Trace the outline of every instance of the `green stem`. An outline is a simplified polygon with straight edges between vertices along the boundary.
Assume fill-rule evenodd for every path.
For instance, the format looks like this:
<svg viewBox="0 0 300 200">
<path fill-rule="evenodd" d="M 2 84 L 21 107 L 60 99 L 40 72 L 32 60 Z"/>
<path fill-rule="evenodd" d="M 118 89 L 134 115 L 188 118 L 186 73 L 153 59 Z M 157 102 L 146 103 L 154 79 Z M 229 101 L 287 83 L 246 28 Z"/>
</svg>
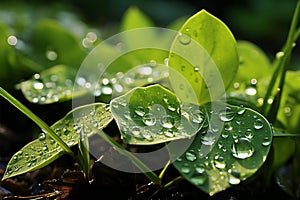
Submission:
<svg viewBox="0 0 300 200">
<path fill-rule="evenodd" d="M 161 185 L 161 179 L 149 168 L 141 161 L 130 152 L 128 151 L 122 146 L 104 132 L 103 131 L 99 131 L 98 133 L 103 139 L 114 147 L 120 153 L 128 158 L 134 163 L 136 167 L 138 167 L 149 180 L 155 184 L 160 185 Z"/>
<path fill-rule="evenodd" d="M 42 120 L 32 112 L 25 106 L 11 95 L 5 90 L 1 87 L 0 88 L 0 95 L 13 105 L 15 107 L 25 114 L 28 117 L 33 121 L 47 134 L 62 147 L 63 150 L 69 154 L 74 158 L 75 158 L 73 151 L 70 148 L 57 134 L 55 134 L 53 130 Z"/>
<path fill-rule="evenodd" d="M 164 167 L 159 176 L 159 178 L 161 181 L 167 169 L 171 162 L 170 160 L 169 160 Z"/>
<path fill-rule="evenodd" d="M 163 191 L 167 190 L 167 189 L 175 183 L 179 181 L 184 180 L 184 177 L 180 176 L 179 176 L 175 178 L 166 184 L 161 188 L 157 190 L 150 196 L 149 200 L 151 199 L 160 192 Z"/>
<path fill-rule="evenodd" d="M 279 88 L 279 95 L 275 98 L 278 98 L 276 100 L 269 110 L 273 112 L 272 110 L 278 110 L 280 103 L 283 86 L 285 73 L 287 70 L 289 63 L 292 50 L 294 46 L 294 43 L 298 38 L 300 34 L 300 30 L 296 28 L 298 23 L 299 18 L 300 8 L 300 1 L 298 1 L 296 7 L 291 24 L 288 35 L 287 40 L 284 46 L 281 51 L 284 54 L 280 57 L 275 59 L 274 65 L 275 69 L 265 96 L 263 101 L 262 110 L 261 110 L 263 114 L 269 117 L 269 120 L 273 121 L 276 119 L 277 111 L 273 113 L 269 113 L 269 111 L 267 111 L 268 107 L 268 100 L 274 90 L 276 84 L 274 83 L 279 79 L 277 79 L 279 74 L 281 73 L 279 85 L 277 88 Z"/>
</svg>

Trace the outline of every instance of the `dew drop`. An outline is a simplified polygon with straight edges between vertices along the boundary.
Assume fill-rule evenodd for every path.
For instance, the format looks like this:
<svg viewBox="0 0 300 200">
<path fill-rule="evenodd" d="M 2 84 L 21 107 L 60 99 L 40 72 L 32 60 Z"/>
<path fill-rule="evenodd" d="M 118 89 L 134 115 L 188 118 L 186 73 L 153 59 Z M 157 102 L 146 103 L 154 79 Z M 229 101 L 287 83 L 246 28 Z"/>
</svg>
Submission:
<svg viewBox="0 0 300 200">
<path fill-rule="evenodd" d="M 187 160 L 192 162 L 196 160 L 197 159 L 196 155 L 193 151 L 189 151 L 185 153 L 185 157 Z"/>
<path fill-rule="evenodd" d="M 164 130 L 163 133 L 166 137 L 170 137 L 168 138 L 174 137 L 174 134 L 172 130 Z"/>
<path fill-rule="evenodd" d="M 199 110 L 193 110 L 193 112 L 191 114 L 191 121 L 195 123 L 200 124 L 204 121 L 204 114 Z"/>
<path fill-rule="evenodd" d="M 233 156 L 240 159 L 244 159 L 248 158 L 252 156 L 254 152 L 254 149 L 252 143 L 249 139 L 245 138 L 238 138 L 232 145 L 232 149 L 231 147 L 232 154 Z"/>
<path fill-rule="evenodd" d="M 229 123 L 226 123 L 224 126 L 224 130 L 226 131 L 230 131 L 233 130 L 233 126 Z M 227 135 L 228 137 L 228 134 Z"/>
<path fill-rule="evenodd" d="M 224 110 L 219 113 L 219 117 L 221 121 L 226 122 L 231 121 L 234 117 L 234 113 L 230 107 L 226 107 L 225 110 Z"/>
<path fill-rule="evenodd" d="M 203 185 L 205 184 L 207 180 L 207 176 L 206 173 L 197 173 L 193 175 L 190 180 L 192 180 L 190 181 L 196 185 L 201 186 L 199 185 Z"/>
<path fill-rule="evenodd" d="M 246 110 L 244 106 L 243 105 L 239 105 L 241 106 L 238 108 L 237 114 L 241 115 L 245 113 Z"/>
<path fill-rule="evenodd" d="M 186 174 L 190 173 L 191 171 L 191 169 L 188 163 L 183 163 L 183 165 L 181 167 L 181 171 Z"/>
<path fill-rule="evenodd" d="M 269 146 L 271 143 L 271 139 L 268 137 L 264 137 L 262 144 L 264 146 Z"/>
<path fill-rule="evenodd" d="M 140 106 L 139 106 L 135 109 L 135 113 L 139 116 L 143 117 L 145 115 L 145 111 L 144 107 Z"/>
<path fill-rule="evenodd" d="M 202 135 L 201 139 L 201 143 L 204 145 L 209 145 L 207 146 L 213 145 L 216 139 L 214 134 L 212 130 L 208 130 L 207 132 L 206 130 L 206 133 Z"/>
<path fill-rule="evenodd" d="M 134 137 L 136 137 L 140 138 L 141 136 L 141 131 L 139 127 L 138 126 L 134 126 L 134 128 L 133 126 L 131 130 Z"/>
<path fill-rule="evenodd" d="M 227 177 L 226 177 L 229 184 L 234 185 L 235 185 L 239 184 L 241 180 L 240 179 L 240 173 L 236 170 L 229 169 L 228 172 Z"/>
<path fill-rule="evenodd" d="M 245 133 L 245 137 L 249 139 L 253 138 L 253 131 L 251 129 L 247 129 Z"/>
<path fill-rule="evenodd" d="M 198 66 L 194 66 L 194 70 L 195 72 L 199 72 L 200 68 Z"/>
<path fill-rule="evenodd" d="M 164 116 L 163 116 L 161 120 L 161 123 L 164 128 L 168 128 L 169 129 L 173 128 L 174 124 L 174 120 L 172 116 L 168 115 Z"/>
<path fill-rule="evenodd" d="M 189 35 L 180 33 L 178 35 L 179 42 L 183 45 L 187 45 L 190 44 L 191 40 L 191 37 Z"/>
<path fill-rule="evenodd" d="M 205 165 L 203 164 L 196 164 L 195 167 L 195 171 L 198 173 L 204 173 L 205 171 Z"/>
<path fill-rule="evenodd" d="M 252 87 L 247 87 L 245 90 L 245 92 L 247 95 L 254 96 L 257 92 L 256 88 L 255 88 L 251 86 Z"/>
<path fill-rule="evenodd" d="M 46 135 L 43 131 L 39 136 L 38 138 L 40 141 L 44 141 L 46 139 Z"/>
<path fill-rule="evenodd" d="M 218 154 L 217 153 L 214 157 L 214 164 L 217 169 L 224 169 L 226 167 L 226 163 L 225 162 L 224 157 L 223 157 Z"/>
<path fill-rule="evenodd" d="M 256 119 L 254 123 L 254 128 L 257 130 L 261 129 L 262 127 L 263 129 L 263 121 L 260 119 Z"/>
<path fill-rule="evenodd" d="M 152 113 L 148 113 L 144 115 L 142 119 L 143 123 L 148 126 L 152 126 L 156 124 L 156 118 Z"/>
</svg>

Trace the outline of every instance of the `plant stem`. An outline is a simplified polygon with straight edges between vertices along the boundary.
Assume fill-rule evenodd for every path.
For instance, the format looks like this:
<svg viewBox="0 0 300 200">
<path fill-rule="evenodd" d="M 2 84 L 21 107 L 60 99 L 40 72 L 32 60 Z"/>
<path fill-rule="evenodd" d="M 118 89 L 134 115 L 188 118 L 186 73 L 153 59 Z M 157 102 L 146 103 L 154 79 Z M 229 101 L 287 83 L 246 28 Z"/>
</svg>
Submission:
<svg viewBox="0 0 300 200">
<path fill-rule="evenodd" d="M 161 179 L 149 168 L 141 161 L 135 156 L 130 152 L 128 151 L 122 146 L 118 143 L 112 138 L 103 131 L 102 130 L 97 133 L 103 138 L 103 139 L 114 147 L 117 151 L 131 160 L 135 166 L 139 168 L 149 180 L 155 184 L 160 185 L 161 185 Z"/>
<path fill-rule="evenodd" d="M 281 51 L 283 55 L 277 58 L 276 57 L 274 64 L 275 70 L 272 77 L 262 105 L 262 113 L 267 116 L 268 120 L 272 122 L 276 120 L 277 113 L 280 103 L 283 87 L 285 78 L 285 74 L 289 65 L 292 50 L 294 47 L 294 43 L 298 38 L 300 34 L 300 29 L 297 29 L 297 26 L 300 14 L 300 1 L 298 1 L 296 7 L 291 24 L 288 35 L 287 40 L 284 46 Z M 279 73 L 280 75 L 280 79 L 278 87 L 277 94 L 275 97 L 270 109 L 267 111 L 268 104 L 268 100 L 274 90 L 274 88 L 276 84 L 275 83 L 278 79 L 278 78 Z"/>
<path fill-rule="evenodd" d="M 169 160 L 164 167 L 159 176 L 159 178 L 161 181 L 167 169 L 171 162 L 170 160 Z"/>
<path fill-rule="evenodd" d="M 55 134 L 53 130 L 41 119 L 32 112 L 25 106 L 19 101 L 16 99 L 5 90 L 1 87 L 0 88 L 0 95 L 4 98 L 15 107 L 18 109 L 33 121 L 47 134 L 55 141 L 60 145 L 63 150 L 69 154 L 74 158 L 75 158 L 73 151 L 70 148 L 57 134 Z"/>
</svg>

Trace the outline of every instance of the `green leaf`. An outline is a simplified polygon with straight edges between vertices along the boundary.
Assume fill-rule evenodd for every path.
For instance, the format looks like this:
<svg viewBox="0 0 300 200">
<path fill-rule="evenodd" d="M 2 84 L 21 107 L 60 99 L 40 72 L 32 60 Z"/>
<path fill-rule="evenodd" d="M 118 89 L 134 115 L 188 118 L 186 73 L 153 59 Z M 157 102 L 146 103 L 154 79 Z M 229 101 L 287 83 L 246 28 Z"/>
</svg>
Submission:
<svg viewBox="0 0 300 200">
<path fill-rule="evenodd" d="M 263 51 L 263 50 L 253 43 L 246 41 L 240 40 L 236 42 L 240 61 L 238 71 L 231 85 L 227 90 L 228 98 L 233 98 L 238 99 L 244 101 L 250 105 L 251 104 L 257 107 L 260 107 L 262 103 L 262 98 L 264 98 L 266 92 L 273 72 L 272 66 L 267 55 Z"/>
<path fill-rule="evenodd" d="M 129 144 L 142 145 L 147 145 L 156 144 L 179 139 L 192 137 L 201 127 L 204 120 L 204 116 L 201 110 L 197 107 L 186 106 L 188 111 L 182 110 L 180 102 L 176 95 L 167 89 L 157 84 L 144 87 L 138 87 L 121 96 L 111 100 L 111 111 L 117 123 L 124 141 Z"/>
<path fill-rule="evenodd" d="M 286 130 L 287 132 L 294 133 L 298 133 L 300 129 L 300 125 L 299 124 L 300 118 L 299 114 L 300 110 L 300 85 L 298 84 L 300 81 L 300 71 L 287 71 L 286 74 L 282 97 L 277 117 L 277 120 L 281 122 Z"/>
<path fill-rule="evenodd" d="M 205 105 L 204 108 L 209 116 L 209 120 L 197 134 L 193 142 L 183 155 L 182 155 L 173 163 L 177 170 L 181 173 L 183 177 L 196 186 L 210 195 L 217 193 L 227 188 L 237 184 L 253 175 L 262 165 L 265 161 L 271 146 L 272 138 L 272 130 L 267 120 L 257 112 L 248 108 L 221 104 L 213 101 L 210 105 Z"/>
<path fill-rule="evenodd" d="M 77 87 L 76 94 L 74 92 L 74 82 L 77 70 L 68 66 L 62 65 L 57 65 L 43 71 L 39 74 L 33 75 L 31 79 L 22 82 L 17 85 L 17 88 L 21 90 L 23 94 L 29 102 L 33 103 L 44 104 L 48 104 L 63 101 L 69 100 L 73 97 L 79 96 L 81 94 L 87 93 L 85 86 L 81 88 Z"/>
<path fill-rule="evenodd" d="M 139 8 L 135 6 L 130 6 L 126 12 L 125 11 L 120 27 L 121 25 L 121 31 L 124 31 L 132 29 L 146 27 L 150 27 L 154 26 L 154 25 L 150 18 L 143 13 Z"/>
<path fill-rule="evenodd" d="M 172 45 L 169 57 L 169 66 L 179 72 L 188 82 L 188 84 L 192 86 L 194 92 L 198 98 L 198 102 L 191 102 L 194 103 L 204 103 L 213 100 L 219 99 L 225 92 L 225 88 L 229 86 L 235 75 L 238 68 L 238 58 L 236 42 L 232 34 L 226 25 L 221 21 L 206 11 L 202 10 L 189 18 L 181 28 Z M 178 96 L 184 96 L 179 94 L 182 93 L 186 90 L 185 80 L 180 79 L 176 73 L 170 73 L 170 79 L 175 91 Z"/>
<path fill-rule="evenodd" d="M 35 53 L 40 62 L 49 66 L 60 64 L 64 64 L 75 68 L 79 68 L 81 63 L 87 55 L 87 51 L 85 51 L 82 45 L 82 41 L 74 35 L 67 29 L 66 29 L 56 21 L 48 19 L 42 20 L 36 25 L 34 35 L 35 36 L 33 41 Z"/>
<path fill-rule="evenodd" d="M 81 134 L 85 134 L 89 137 L 109 124 L 113 118 L 106 104 L 102 103 L 95 103 L 93 104 L 85 105 L 74 109 L 68 113 L 65 117 L 55 123 L 51 127 L 55 132 L 68 146 L 72 146 L 77 145 Z M 29 143 L 12 156 L 7 166 L 3 179 L 5 179 L 28 172 L 39 169 L 47 165 L 55 160 L 65 153 L 61 147 L 52 139 L 45 133 L 41 133 L 38 138 Z"/>
</svg>

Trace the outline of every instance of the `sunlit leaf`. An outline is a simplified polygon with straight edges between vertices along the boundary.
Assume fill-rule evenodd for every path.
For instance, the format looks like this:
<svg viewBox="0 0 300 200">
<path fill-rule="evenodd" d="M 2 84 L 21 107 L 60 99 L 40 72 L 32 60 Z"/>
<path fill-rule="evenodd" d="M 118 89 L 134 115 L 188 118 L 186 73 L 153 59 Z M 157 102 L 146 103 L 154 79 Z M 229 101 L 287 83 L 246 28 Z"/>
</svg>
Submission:
<svg viewBox="0 0 300 200">
<path fill-rule="evenodd" d="M 226 25 L 221 21 L 206 11 L 202 10 L 189 18 L 181 28 L 172 45 L 170 54 L 169 55 L 169 66 L 179 72 L 188 82 L 192 86 L 193 90 L 192 92 L 196 94 L 199 102 L 191 102 L 194 103 L 204 103 L 213 100 L 219 99 L 225 92 L 226 87 L 229 86 L 235 75 L 238 67 L 238 57 L 235 39 Z M 186 90 L 186 85 L 179 78 L 176 73 L 170 73 L 171 82 L 177 95 L 182 96 L 179 94 Z"/>
<path fill-rule="evenodd" d="M 76 74 L 76 69 L 63 65 L 56 65 L 37 74 L 33 75 L 31 79 L 22 82 L 17 85 L 17 88 L 21 90 L 28 101 L 34 103 L 43 104 L 47 104 L 54 103 L 60 101 L 69 100 L 77 95 L 73 91 L 74 81 Z M 78 93 L 86 93 L 86 89 L 84 87 L 80 90 L 75 91 Z"/>
<path fill-rule="evenodd" d="M 234 98 L 243 101 L 249 105 L 252 105 L 257 107 L 261 106 L 262 101 L 267 90 L 268 85 L 272 75 L 273 69 L 268 57 L 263 51 L 263 50 L 253 43 L 246 41 L 240 40 L 236 42 L 240 61 L 238 71 L 235 77 L 230 86 L 227 90 L 228 98 Z"/>
<path fill-rule="evenodd" d="M 88 136 L 88 137 L 92 135 L 109 124 L 113 118 L 106 104 L 102 103 L 96 103 L 92 104 L 86 105 L 76 108 L 71 111 L 63 118 L 51 126 L 55 133 L 59 135 L 64 142 L 70 147 L 78 144 L 80 134 L 84 134 Z M 38 138 L 29 143 L 13 155 L 7 166 L 3 179 L 5 179 L 28 172 L 39 169 L 47 165 L 55 160 L 65 153 L 61 147 L 51 138 L 45 133 L 41 133 Z"/>
<path fill-rule="evenodd" d="M 151 19 L 147 16 L 138 8 L 134 6 L 132 6 L 128 8 L 128 10 L 124 13 L 121 24 L 120 26 L 122 31 L 124 31 L 132 29 L 146 27 L 150 27 L 154 26 L 154 25 Z"/>
<path fill-rule="evenodd" d="M 117 123 L 124 141 L 129 144 L 142 145 L 147 145 L 156 144 L 179 139 L 192 137 L 202 125 L 205 117 L 199 107 L 185 107 L 186 110 L 181 109 L 181 104 L 177 96 L 167 89 L 159 85 L 156 84 L 145 87 L 139 87 L 135 88 L 124 95 L 111 100 L 111 111 Z"/>
<path fill-rule="evenodd" d="M 251 109 L 242 107 L 220 104 L 213 102 L 209 105 L 205 105 L 204 108 L 210 120 L 205 122 L 206 123 L 197 134 L 192 144 L 183 155 L 178 158 L 174 163 L 174 165 L 184 178 L 202 190 L 211 195 L 219 192 L 239 183 L 253 175 L 262 165 L 265 161 L 271 146 L 272 138 L 272 130 L 267 120 L 257 112 Z"/>
</svg>

